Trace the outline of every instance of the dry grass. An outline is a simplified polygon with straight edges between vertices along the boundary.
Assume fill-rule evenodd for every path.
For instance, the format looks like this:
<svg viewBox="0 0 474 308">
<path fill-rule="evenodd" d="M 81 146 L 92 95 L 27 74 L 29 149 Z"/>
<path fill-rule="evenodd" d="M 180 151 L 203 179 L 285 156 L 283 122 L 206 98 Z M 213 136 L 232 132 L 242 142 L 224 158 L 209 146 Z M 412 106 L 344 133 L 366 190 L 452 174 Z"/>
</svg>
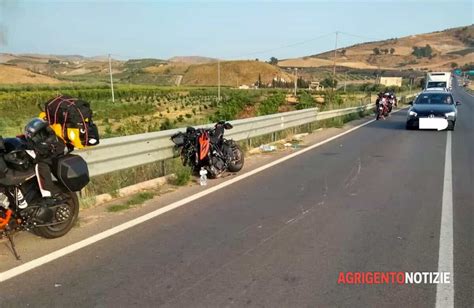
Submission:
<svg viewBox="0 0 474 308">
<path fill-rule="evenodd" d="M 337 66 L 341 66 L 362 69 L 394 69 L 398 68 L 407 69 L 412 68 L 419 69 L 423 68 L 428 69 L 450 69 L 452 62 L 462 65 L 474 61 L 474 52 L 465 54 L 459 53 L 460 54 L 452 53 L 465 50 L 468 46 L 459 39 L 459 33 L 465 37 L 474 37 L 474 26 L 470 26 L 429 33 L 409 36 L 396 39 L 391 39 L 361 44 L 345 48 L 346 52 L 344 56 L 339 53 L 337 57 Z M 292 59 L 288 59 L 279 63 L 280 66 L 320 67 L 333 65 L 333 51 L 329 51 L 315 56 Z M 428 44 L 431 46 L 435 55 L 432 59 L 426 58 L 417 58 L 411 54 L 414 46 L 423 47 Z M 373 48 L 386 49 L 395 48 L 394 54 L 389 54 L 377 56 L 373 55 Z"/>
<path fill-rule="evenodd" d="M 293 80 L 293 76 L 287 73 L 282 71 L 279 67 L 271 65 L 267 63 L 256 61 L 229 61 L 220 63 L 221 69 L 221 85 L 236 87 L 243 84 L 250 85 L 254 84 L 258 79 L 259 74 L 260 74 L 262 82 L 269 83 L 275 77 L 280 77 L 287 81 Z M 217 85 L 217 63 L 210 63 L 208 64 L 194 65 L 190 66 L 183 78 L 183 84 L 190 85 Z"/>
<path fill-rule="evenodd" d="M 47 76 L 34 73 L 25 69 L 9 65 L 0 65 L 0 84 L 56 84 L 62 82 L 58 80 Z"/>
</svg>

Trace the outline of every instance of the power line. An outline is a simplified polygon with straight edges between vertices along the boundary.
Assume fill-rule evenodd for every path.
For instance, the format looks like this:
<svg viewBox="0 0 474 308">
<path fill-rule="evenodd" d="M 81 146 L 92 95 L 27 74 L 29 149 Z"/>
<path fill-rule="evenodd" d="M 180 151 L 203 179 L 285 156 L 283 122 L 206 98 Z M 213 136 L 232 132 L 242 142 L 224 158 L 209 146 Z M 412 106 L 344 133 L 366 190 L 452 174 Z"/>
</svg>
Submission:
<svg viewBox="0 0 474 308">
<path fill-rule="evenodd" d="M 253 55 L 271 52 L 279 50 L 293 47 L 305 44 L 313 41 L 318 40 L 327 36 L 335 34 L 333 33 L 335 32 L 330 32 L 307 40 L 301 41 L 294 43 L 277 47 L 270 49 L 254 52 L 243 54 L 236 56 L 231 57 L 234 58 L 239 58 Z"/>
<path fill-rule="evenodd" d="M 315 41 L 337 34 L 342 38 L 342 35 L 344 35 L 358 38 L 371 41 L 387 40 L 386 38 L 384 39 L 367 36 L 340 31 L 334 31 L 332 32 L 326 33 L 309 39 L 288 44 L 273 48 L 253 52 L 245 53 L 237 55 L 230 56 L 229 58 L 233 59 L 246 57 L 261 54 L 272 52 L 284 49 L 298 46 L 306 44 Z M 112 56 L 123 58 L 133 59 L 138 57 L 132 57 L 116 54 L 112 54 Z M 367 42 L 362 42 L 365 43 Z"/>
<path fill-rule="evenodd" d="M 339 33 L 354 37 L 361 38 L 367 40 L 373 41 L 386 40 L 386 39 L 377 38 L 365 36 L 363 35 L 353 34 L 346 32 L 339 31 Z"/>
</svg>

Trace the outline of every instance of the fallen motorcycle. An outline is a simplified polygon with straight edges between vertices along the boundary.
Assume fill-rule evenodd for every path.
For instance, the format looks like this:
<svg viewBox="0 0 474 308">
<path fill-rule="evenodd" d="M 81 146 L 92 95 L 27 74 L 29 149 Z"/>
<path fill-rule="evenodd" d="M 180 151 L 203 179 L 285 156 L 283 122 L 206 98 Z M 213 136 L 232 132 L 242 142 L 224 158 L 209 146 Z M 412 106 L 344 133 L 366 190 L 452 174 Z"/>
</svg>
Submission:
<svg viewBox="0 0 474 308">
<path fill-rule="evenodd" d="M 200 169 L 205 169 L 210 178 L 216 178 L 226 171 L 237 172 L 241 170 L 244 164 L 244 153 L 235 141 L 224 138 L 224 131 L 234 128 L 229 122 L 219 121 L 214 127 L 209 129 L 188 127 L 185 132 L 178 132 L 171 137 L 172 142 L 175 144 L 175 148 L 182 160 L 183 165 L 187 165 L 191 167 L 195 175 L 199 174 Z"/>
</svg>

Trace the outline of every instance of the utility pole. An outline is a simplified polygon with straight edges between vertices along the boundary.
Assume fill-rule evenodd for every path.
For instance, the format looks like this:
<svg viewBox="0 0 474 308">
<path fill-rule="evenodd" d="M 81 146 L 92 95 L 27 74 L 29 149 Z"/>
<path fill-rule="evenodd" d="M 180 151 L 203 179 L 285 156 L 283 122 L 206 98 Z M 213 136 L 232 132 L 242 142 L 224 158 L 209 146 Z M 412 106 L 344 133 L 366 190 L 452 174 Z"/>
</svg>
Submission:
<svg viewBox="0 0 474 308">
<path fill-rule="evenodd" d="M 220 59 L 218 59 L 218 64 L 217 62 L 218 66 L 218 102 L 222 101 L 221 100 L 221 91 L 220 86 L 221 88 L 220 72 Z"/>
<path fill-rule="evenodd" d="M 112 98 L 112 102 L 114 102 L 114 93 L 113 82 L 112 69 L 111 60 L 111 56 L 110 54 L 108 55 L 109 61 L 109 68 L 110 80 L 111 88 Z"/>
<path fill-rule="evenodd" d="M 336 31 L 335 34 L 336 35 L 335 38 L 335 44 L 334 55 L 333 72 L 333 86 L 335 82 L 336 66 L 336 61 L 337 51 L 338 35 L 338 31 Z"/>
<path fill-rule="evenodd" d="M 297 96 L 297 72 L 298 68 L 295 68 L 295 74 L 294 89 L 294 95 L 296 99 Z"/>
</svg>

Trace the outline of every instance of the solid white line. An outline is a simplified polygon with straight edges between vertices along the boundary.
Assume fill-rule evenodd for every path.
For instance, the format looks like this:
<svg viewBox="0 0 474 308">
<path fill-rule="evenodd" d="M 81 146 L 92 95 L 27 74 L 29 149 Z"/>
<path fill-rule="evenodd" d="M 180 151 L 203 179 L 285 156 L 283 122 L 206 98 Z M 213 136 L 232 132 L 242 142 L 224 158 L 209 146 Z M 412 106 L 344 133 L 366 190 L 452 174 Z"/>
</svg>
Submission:
<svg viewBox="0 0 474 308">
<path fill-rule="evenodd" d="M 139 217 L 90 237 L 38 258 L 8 270 L 0 273 L 0 282 L 5 281 L 21 274 L 50 262 L 64 256 L 109 237 L 168 212 L 187 204 L 198 199 L 237 182 L 290 159 L 300 155 L 352 132 L 375 121 L 376 120 L 370 120 L 366 122 L 325 140 L 293 153 L 260 167 L 250 171 L 198 193 L 181 200 L 175 202 L 161 208 Z M 403 110 L 402 109 L 392 112 L 393 113 Z"/>
<path fill-rule="evenodd" d="M 453 246 L 453 195 L 452 172 L 452 135 L 450 130 L 447 134 L 443 189 L 440 234 L 439 249 L 438 268 L 438 272 L 450 272 L 450 284 L 437 284 L 436 301 L 436 308 L 447 307 L 454 307 L 454 299 Z"/>
</svg>

